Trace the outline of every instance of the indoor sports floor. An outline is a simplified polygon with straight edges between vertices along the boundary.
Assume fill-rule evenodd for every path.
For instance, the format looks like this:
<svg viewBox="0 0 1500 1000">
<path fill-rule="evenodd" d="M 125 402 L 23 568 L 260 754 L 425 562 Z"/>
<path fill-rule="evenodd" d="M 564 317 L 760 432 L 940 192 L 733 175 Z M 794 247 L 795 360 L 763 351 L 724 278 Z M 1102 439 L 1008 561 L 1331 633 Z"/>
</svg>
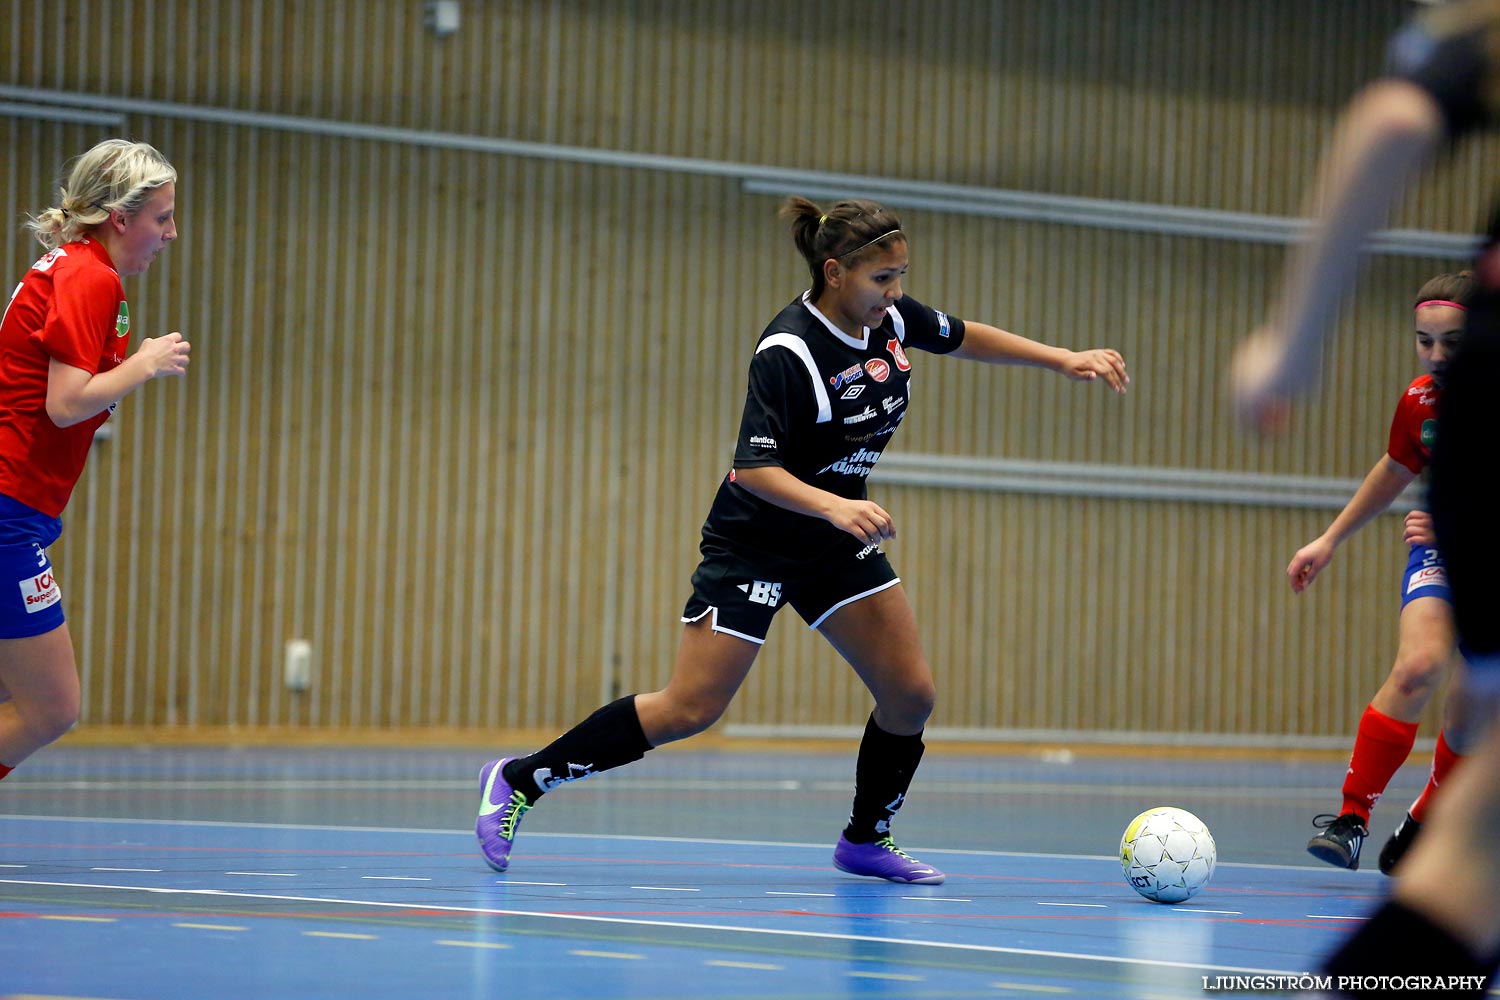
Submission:
<svg viewBox="0 0 1500 1000">
<path fill-rule="evenodd" d="M 896 829 L 901 846 L 949 871 L 944 886 L 903 886 L 840 874 L 828 860 L 849 805 L 854 749 L 747 750 L 689 744 L 653 754 L 630 768 L 556 791 L 525 818 L 509 873 L 493 874 L 478 856 L 471 827 L 485 751 L 445 749 L 94 747 L 63 744 L 43 751 L 0 785 L 0 996 L 129 1000 L 316 998 L 931 998 L 1005 997 L 1202 998 L 1203 976 L 1306 972 L 1377 904 L 1386 885 L 1372 858 L 1425 776 L 1423 761 L 1408 762 L 1377 811 L 1365 871 L 1319 867 L 1304 851 L 1311 816 L 1335 805 L 1343 758 L 1258 758 L 1186 750 L 1166 755 L 931 747 Z M 1124 883 L 1115 854 L 1123 826 L 1141 809 L 1165 803 L 1195 811 L 1216 835 L 1220 863 L 1211 886 L 1189 902 L 1169 907 L 1141 899 Z"/>
</svg>

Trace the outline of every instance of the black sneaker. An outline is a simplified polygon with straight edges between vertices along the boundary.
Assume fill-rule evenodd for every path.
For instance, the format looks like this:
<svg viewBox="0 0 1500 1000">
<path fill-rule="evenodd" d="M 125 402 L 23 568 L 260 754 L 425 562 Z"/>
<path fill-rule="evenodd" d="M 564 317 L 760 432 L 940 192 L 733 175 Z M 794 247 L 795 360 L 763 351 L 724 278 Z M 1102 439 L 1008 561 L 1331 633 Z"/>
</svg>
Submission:
<svg viewBox="0 0 1500 1000">
<path fill-rule="evenodd" d="M 1313 825 L 1323 831 L 1308 840 L 1307 851 L 1320 860 L 1334 866 L 1356 871 L 1359 866 L 1359 856 L 1363 841 L 1368 834 L 1365 822 L 1357 814 L 1347 813 L 1336 817 L 1330 814 L 1323 814 L 1313 818 Z"/>
<path fill-rule="evenodd" d="M 1421 823 L 1415 820 L 1408 812 L 1385 844 L 1378 858 L 1379 869 L 1383 874 L 1391 875 L 1396 866 L 1420 833 Z"/>
</svg>

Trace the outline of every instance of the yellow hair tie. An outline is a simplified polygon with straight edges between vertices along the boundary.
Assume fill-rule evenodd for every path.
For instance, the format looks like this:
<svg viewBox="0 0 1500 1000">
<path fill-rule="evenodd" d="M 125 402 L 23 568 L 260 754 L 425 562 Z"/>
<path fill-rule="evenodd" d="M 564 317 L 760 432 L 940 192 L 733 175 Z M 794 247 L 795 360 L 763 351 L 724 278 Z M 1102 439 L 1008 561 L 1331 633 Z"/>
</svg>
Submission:
<svg viewBox="0 0 1500 1000">
<path fill-rule="evenodd" d="M 826 224 L 827 218 L 826 212 L 820 216 L 819 225 L 821 226 Z"/>
</svg>

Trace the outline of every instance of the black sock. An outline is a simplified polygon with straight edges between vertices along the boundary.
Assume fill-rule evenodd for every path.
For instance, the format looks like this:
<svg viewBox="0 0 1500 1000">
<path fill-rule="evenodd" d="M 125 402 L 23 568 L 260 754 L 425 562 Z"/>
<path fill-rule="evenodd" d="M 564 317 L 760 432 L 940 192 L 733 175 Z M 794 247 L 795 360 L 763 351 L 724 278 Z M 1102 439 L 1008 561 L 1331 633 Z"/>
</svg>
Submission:
<svg viewBox="0 0 1500 1000">
<path fill-rule="evenodd" d="M 584 778 L 640 759 L 653 747 L 645 737 L 634 703 L 635 695 L 630 695 L 604 706 L 540 751 L 506 763 L 502 773 L 507 782 L 533 802 L 547 791 L 563 783 Z"/>
<path fill-rule="evenodd" d="M 856 767 L 856 788 L 851 815 L 843 836 L 852 843 L 869 843 L 889 835 L 891 821 L 902 804 L 924 750 L 921 734 L 898 736 L 883 730 L 875 723 L 873 713 L 866 726 L 859 750 Z"/>
</svg>

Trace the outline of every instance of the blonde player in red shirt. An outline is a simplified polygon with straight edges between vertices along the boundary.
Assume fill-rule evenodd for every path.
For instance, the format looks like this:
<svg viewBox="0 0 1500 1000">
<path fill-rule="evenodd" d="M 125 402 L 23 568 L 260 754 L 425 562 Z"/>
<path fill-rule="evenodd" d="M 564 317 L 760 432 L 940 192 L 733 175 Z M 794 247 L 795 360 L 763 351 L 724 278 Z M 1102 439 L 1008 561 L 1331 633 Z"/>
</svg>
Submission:
<svg viewBox="0 0 1500 1000">
<path fill-rule="evenodd" d="M 1389 675 L 1362 715 L 1344 782 L 1340 812 L 1313 819 L 1320 830 L 1307 844 L 1308 853 L 1334 866 L 1357 870 L 1372 808 L 1413 748 L 1421 715 L 1455 659 L 1457 640 L 1452 595 L 1434 537 L 1431 514 L 1415 509 L 1406 516 L 1404 538 L 1410 552 L 1402 583 L 1398 651 Z M 1322 535 L 1298 549 L 1286 571 L 1293 591 L 1301 594 L 1331 561 L 1336 547 L 1395 501 L 1429 463 L 1437 422 L 1437 409 L 1448 364 L 1462 338 L 1466 313 L 1477 288 L 1470 272 L 1438 275 L 1423 284 L 1413 305 L 1416 351 L 1425 374 L 1413 380 L 1402 395 L 1391 424 L 1387 450 L 1367 475 L 1358 490 Z M 1458 760 L 1446 726 L 1439 734 L 1428 784 L 1381 852 L 1380 870 L 1389 875 L 1420 829 L 1433 795 Z"/>
<path fill-rule="evenodd" d="M 71 638 L 63 616 L 61 593 L 46 550 L 62 533 L 60 517 L 83 468 L 95 432 L 122 397 L 154 378 L 185 373 L 190 347 L 178 332 L 142 341 L 138 350 L 127 357 L 131 327 L 121 276 L 141 274 L 178 234 L 174 217 L 176 170 L 157 150 L 143 143 L 111 138 L 72 161 L 59 205 L 42 211 L 27 224 L 47 251 L 20 280 L 0 320 L 0 779 L 37 750 L 61 737 L 76 722 L 80 707 L 80 685 Z"/>
</svg>

